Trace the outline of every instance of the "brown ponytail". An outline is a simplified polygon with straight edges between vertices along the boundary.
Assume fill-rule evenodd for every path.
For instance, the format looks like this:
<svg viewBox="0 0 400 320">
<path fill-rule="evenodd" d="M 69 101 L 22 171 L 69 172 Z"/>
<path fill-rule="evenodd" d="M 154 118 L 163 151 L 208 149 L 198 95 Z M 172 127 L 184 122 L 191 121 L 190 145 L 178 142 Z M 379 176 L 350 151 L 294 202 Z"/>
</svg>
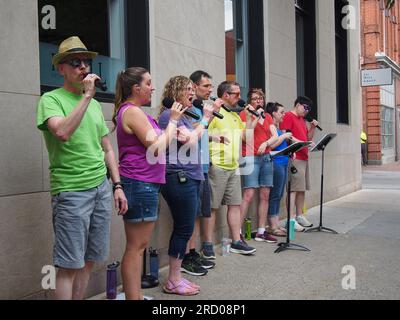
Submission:
<svg viewBox="0 0 400 320">
<path fill-rule="evenodd" d="M 145 68 L 137 67 L 132 67 L 120 72 L 118 75 L 116 83 L 115 96 L 114 104 L 115 106 L 113 115 L 112 120 L 114 124 L 113 132 L 117 126 L 117 121 L 116 121 L 118 113 L 122 104 L 132 95 L 132 85 L 140 85 L 143 79 L 143 75 L 149 72 Z"/>
</svg>

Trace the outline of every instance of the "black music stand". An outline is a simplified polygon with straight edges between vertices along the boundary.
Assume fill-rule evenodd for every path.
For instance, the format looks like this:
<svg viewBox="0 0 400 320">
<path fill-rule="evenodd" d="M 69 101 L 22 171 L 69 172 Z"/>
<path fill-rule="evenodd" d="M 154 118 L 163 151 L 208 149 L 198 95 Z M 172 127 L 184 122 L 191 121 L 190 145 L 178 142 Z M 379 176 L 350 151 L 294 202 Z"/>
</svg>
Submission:
<svg viewBox="0 0 400 320">
<path fill-rule="evenodd" d="M 331 133 L 324 136 L 310 151 L 311 152 L 315 152 L 322 151 L 322 158 L 321 179 L 321 185 L 320 206 L 320 222 L 318 227 L 311 228 L 305 231 L 306 233 L 311 232 L 317 231 L 319 232 L 326 231 L 330 232 L 334 234 L 338 234 L 339 233 L 329 228 L 323 227 L 322 222 L 323 200 L 324 177 L 324 152 L 326 147 L 332 139 L 333 139 L 338 135 L 336 134 Z"/>
<path fill-rule="evenodd" d="M 291 208 L 291 161 L 290 159 L 294 153 L 310 145 L 312 142 L 297 142 L 292 144 L 288 147 L 280 151 L 276 152 L 271 152 L 271 157 L 273 158 L 277 156 L 288 156 L 289 158 L 288 172 L 287 185 L 287 200 L 288 198 L 287 205 L 287 233 L 286 242 L 278 243 L 278 247 L 275 251 L 275 253 L 279 253 L 285 250 L 311 251 L 311 250 L 303 246 L 296 244 L 290 242 L 289 233 L 290 210 Z"/>
</svg>

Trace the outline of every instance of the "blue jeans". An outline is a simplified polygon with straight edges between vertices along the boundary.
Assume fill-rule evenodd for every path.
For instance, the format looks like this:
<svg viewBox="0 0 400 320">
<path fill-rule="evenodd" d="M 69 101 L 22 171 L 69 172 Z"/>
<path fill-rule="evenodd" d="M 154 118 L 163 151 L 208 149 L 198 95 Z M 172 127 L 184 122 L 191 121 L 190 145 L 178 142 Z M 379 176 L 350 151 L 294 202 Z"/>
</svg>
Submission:
<svg viewBox="0 0 400 320">
<path fill-rule="evenodd" d="M 187 182 L 183 183 L 179 182 L 177 173 L 175 173 L 166 175 L 166 184 L 161 187 L 161 192 L 168 205 L 172 215 L 173 221 L 173 231 L 170 240 L 168 254 L 171 257 L 177 258 L 182 260 L 185 256 L 187 244 L 193 234 L 195 221 L 198 211 L 200 181 L 186 177 Z"/>
<path fill-rule="evenodd" d="M 284 193 L 287 177 L 287 173 L 288 165 L 283 165 L 274 163 L 273 186 L 270 191 L 269 202 L 269 209 L 268 216 L 272 217 L 279 215 L 280 203 Z"/>
</svg>

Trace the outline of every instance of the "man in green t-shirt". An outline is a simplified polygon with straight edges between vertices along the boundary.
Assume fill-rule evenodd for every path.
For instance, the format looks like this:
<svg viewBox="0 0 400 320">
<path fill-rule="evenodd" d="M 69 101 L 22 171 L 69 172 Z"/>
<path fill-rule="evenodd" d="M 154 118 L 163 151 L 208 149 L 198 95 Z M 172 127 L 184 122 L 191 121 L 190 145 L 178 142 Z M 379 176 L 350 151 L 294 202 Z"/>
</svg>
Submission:
<svg viewBox="0 0 400 320">
<path fill-rule="evenodd" d="M 100 104 L 93 98 L 96 92 L 95 82 L 100 77 L 89 73 L 92 60 L 98 54 L 87 50 L 78 37 L 70 37 L 61 43 L 58 54 L 53 57 L 53 64 L 64 78 L 63 87 L 44 94 L 38 103 L 37 118 L 37 126 L 43 133 L 49 155 L 51 188 L 55 242 L 53 252 L 53 261 L 57 269 L 55 299 L 83 299 L 94 263 L 107 260 L 109 248 L 110 223 L 112 208 L 112 195 L 106 175 L 108 167 L 113 183 L 115 205 L 120 215 L 127 211 L 127 201 L 122 189 L 115 155 L 108 137 L 109 131 L 105 123 Z"/>
</svg>

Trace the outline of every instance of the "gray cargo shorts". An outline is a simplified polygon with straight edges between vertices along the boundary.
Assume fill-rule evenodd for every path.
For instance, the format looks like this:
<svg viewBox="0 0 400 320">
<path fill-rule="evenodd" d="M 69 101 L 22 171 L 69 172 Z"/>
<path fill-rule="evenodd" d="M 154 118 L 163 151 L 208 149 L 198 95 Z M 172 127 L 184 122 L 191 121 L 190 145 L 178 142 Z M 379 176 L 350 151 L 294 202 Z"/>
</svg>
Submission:
<svg viewBox="0 0 400 320">
<path fill-rule="evenodd" d="M 53 262 L 55 267 L 67 269 L 81 269 L 85 266 L 85 262 L 97 262 L 106 261 L 109 253 L 110 223 L 112 211 L 112 195 L 110 185 L 106 178 L 102 184 L 97 187 L 85 191 L 73 192 L 62 192 L 52 196 L 53 220 L 53 225 L 55 236 L 55 240 L 53 252 Z"/>
</svg>

